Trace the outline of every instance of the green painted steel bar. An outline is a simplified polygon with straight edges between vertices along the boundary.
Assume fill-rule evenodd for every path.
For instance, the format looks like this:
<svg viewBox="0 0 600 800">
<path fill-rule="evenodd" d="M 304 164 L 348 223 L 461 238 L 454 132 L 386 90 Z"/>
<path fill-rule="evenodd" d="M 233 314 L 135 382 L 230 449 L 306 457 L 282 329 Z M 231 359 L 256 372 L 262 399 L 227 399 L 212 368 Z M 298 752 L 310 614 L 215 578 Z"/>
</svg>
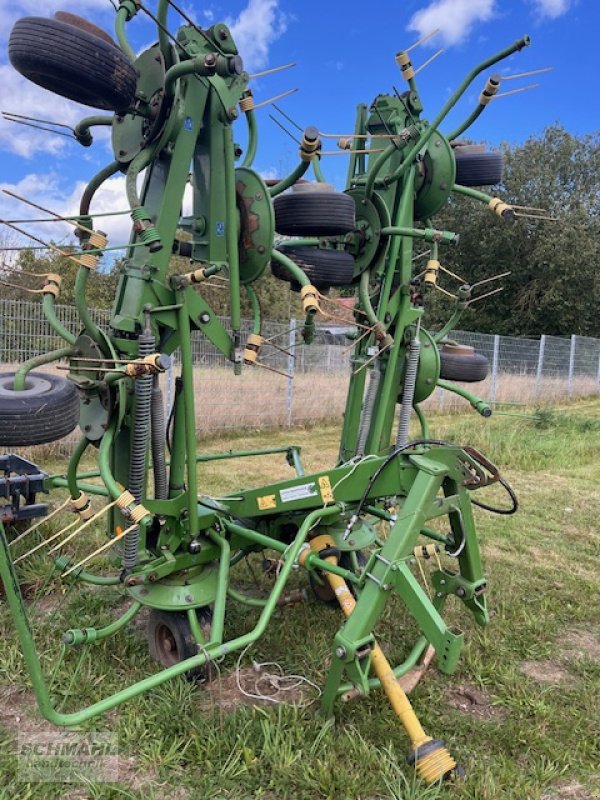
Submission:
<svg viewBox="0 0 600 800">
<path fill-rule="evenodd" d="M 271 253 L 272 258 L 289 270 L 295 281 L 297 281 L 302 286 L 306 286 L 310 285 L 310 281 L 302 269 L 298 265 L 282 252 L 274 248 Z"/>
<path fill-rule="evenodd" d="M 301 160 L 294 170 L 286 177 L 273 186 L 269 188 L 269 193 L 272 198 L 278 195 L 289 188 L 303 176 L 309 168 L 311 161 Z"/>
<path fill-rule="evenodd" d="M 255 111 L 251 109 L 245 112 L 245 118 L 247 123 L 248 135 L 248 140 L 246 152 L 241 166 L 247 168 L 252 167 L 256 154 L 258 142 L 258 134 L 256 116 Z"/>
<path fill-rule="evenodd" d="M 444 544 L 448 544 L 448 537 L 428 527 L 424 526 L 421 529 L 420 533 L 428 538 L 440 543 Z"/>
<path fill-rule="evenodd" d="M 92 199 L 99 187 L 108 179 L 120 171 L 121 164 L 117 159 L 104 167 L 97 173 L 92 178 L 88 183 L 83 193 L 80 203 L 80 218 L 88 216 Z"/>
<path fill-rule="evenodd" d="M 253 320 L 253 332 L 256 336 L 261 334 L 262 324 L 261 308 L 255 291 L 250 284 L 246 284 L 245 287 L 246 292 L 251 304 Z"/>
<path fill-rule="evenodd" d="M 445 390 L 456 394 L 466 399 L 477 412 L 482 416 L 487 417 L 491 416 L 493 412 L 491 407 L 486 401 L 470 392 L 462 387 L 448 381 L 440 379 L 438 379 L 437 384 L 439 387 Z"/>
<path fill-rule="evenodd" d="M 400 678 L 417 666 L 419 660 L 428 646 L 428 641 L 424 636 L 420 636 L 406 659 L 399 665 L 393 668 L 393 673 L 396 678 Z M 345 683 L 340 685 L 337 691 L 338 696 L 343 695 L 355 689 L 353 683 Z M 369 690 L 380 688 L 382 682 L 377 678 L 370 678 L 367 682 Z"/>
<path fill-rule="evenodd" d="M 236 199 L 236 187 L 234 147 L 231 126 L 226 126 L 223 131 L 224 145 L 225 195 L 227 220 L 225 233 L 227 240 L 227 250 L 230 296 L 230 306 L 229 313 L 231 326 L 235 339 L 241 328 L 240 279 L 238 241 L 239 235 L 239 222 Z"/>
<path fill-rule="evenodd" d="M 21 644 L 22 650 L 32 681 L 33 689 L 42 714 L 52 723 L 62 726 L 77 725 L 143 693 L 152 690 L 168 680 L 206 663 L 207 659 L 218 659 L 236 650 L 241 650 L 250 645 L 263 635 L 311 527 L 320 519 L 341 512 L 338 506 L 333 506 L 323 509 L 318 509 L 308 514 L 284 556 L 282 567 L 275 582 L 268 601 L 253 630 L 224 644 L 207 646 L 202 652 L 135 683 L 77 712 L 64 714 L 56 711 L 52 704 L 28 623 L 26 611 L 11 558 L 4 528 L 0 522 L 0 577 L 3 581 L 7 600 Z"/>
<path fill-rule="evenodd" d="M 318 247 L 321 243 L 321 239 L 317 237 L 294 237 L 293 239 L 282 241 L 278 244 L 278 249 L 280 248 L 306 246 L 311 246 Z"/>
<path fill-rule="evenodd" d="M 512 45 L 482 62 L 468 74 L 458 88 L 444 105 L 441 110 L 410 150 L 394 173 L 384 180 L 386 186 L 400 179 L 414 159 L 427 143 L 440 124 L 462 96 L 472 82 L 482 71 L 529 45 L 530 41 L 529 36 L 525 36 Z"/>
<path fill-rule="evenodd" d="M 36 368 L 73 355 L 73 347 L 63 347 L 50 352 L 33 357 L 24 362 L 19 368 L 14 377 L 13 389 L 16 391 L 22 391 L 26 389 L 26 379 L 29 372 Z"/>
<path fill-rule="evenodd" d="M 227 592 L 229 584 L 229 575 L 231 551 L 229 543 L 226 539 L 218 534 L 214 531 L 209 531 L 208 535 L 210 539 L 218 545 L 220 549 L 220 554 L 217 585 L 217 592 L 213 606 L 211 626 L 211 637 L 210 642 L 221 644 L 223 640 L 224 626 L 226 606 Z"/>
<path fill-rule="evenodd" d="M 101 126 L 112 126 L 113 120 L 113 116 L 106 116 L 96 115 L 84 118 L 77 123 L 73 130 L 75 138 L 84 146 L 90 146 L 93 142 L 93 138 L 90 132 L 90 127 Z"/>
<path fill-rule="evenodd" d="M 137 11 L 134 0 L 125 3 L 121 0 L 121 5 L 117 12 L 115 20 L 115 32 L 120 46 L 123 51 L 133 63 L 136 59 L 136 55 L 131 46 L 125 31 L 125 24 Z"/>
<path fill-rule="evenodd" d="M 459 239 L 459 235 L 453 232 L 437 230 L 432 228 L 416 229 L 411 227 L 389 226 L 381 229 L 382 235 L 395 236 L 405 236 L 430 242 L 440 241 L 450 243 L 457 243 Z"/>
<path fill-rule="evenodd" d="M 158 22 L 157 29 L 158 39 L 161 52 L 167 66 L 169 65 L 171 53 L 171 48 L 168 35 L 167 34 L 167 20 L 169 5 L 168 0 L 159 0 L 157 11 L 157 18 Z"/>
<path fill-rule="evenodd" d="M 462 300 L 459 298 L 456 303 L 455 308 L 451 316 L 441 329 L 437 333 L 433 335 L 433 339 L 437 343 L 441 342 L 451 330 L 453 330 L 466 311 L 468 304 L 466 300 Z"/>
<path fill-rule="evenodd" d="M 258 598 L 243 594 L 229 586 L 226 593 L 235 601 L 253 607 L 263 608 L 267 604 L 268 600 L 267 598 Z"/>
<path fill-rule="evenodd" d="M 111 499 L 115 499 L 122 494 L 122 490 L 113 475 L 110 465 L 110 456 L 114 440 L 116 425 L 116 418 L 110 424 L 106 432 L 102 438 L 98 452 L 98 463 L 102 479 L 110 495 Z"/>
<path fill-rule="evenodd" d="M 80 489 L 77 477 L 77 470 L 83 455 L 91 443 L 86 436 L 82 436 L 76 446 L 70 458 L 67 471 L 66 483 L 72 499 L 77 499 L 80 495 Z"/>
<path fill-rule="evenodd" d="M 76 277 L 74 297 L 77 310 L 83 326 L 86 332 L 93 340 L 97 344 L 102 347 L 105 343 L 101 331 L 93 319 L 90 313 L 86 297 L 87 291 L 87 286 L 90 270 L 84 267 L 79 267 Z"/>
<path fill-rule="evenodd" d="M 63 634 L 63 641 L 68 646 L 76 646 L 104 639 L 113 635 L 125 627 L 135 616 L 143 605 L 140 601 L 135 601 L 120 617 L 104 627 L 100 628 L 70 629 Z"/>
<path fill-rule="evenodd" d="M 181 78 L 191 75 L 209 75 L 213 74 L 210 69 L 205 66 L 205 55 L 201 55 L 194 58 L 180 62 L 170 67 L 165 76 L 165 94 L 170 97 L 174 94 L 176 82 Z"/>
<path fill-rule="evenodd" d="M 476 107 L 461 125 L 460 125 L 445 137 L 450 141 L 454 140 L 470 127 L 478 118 L 483 112 L 487 106 L 480 103 L 478 103 Z"/>
<path fill-rule="evenodd" d="M 283 447 L 268 448 L 253 450 L 229 451 L 221 453 L 201 454 L 196 456 L 196 461 L 200 463 L 217 460 L 241 458 L 246 457 L 272 455 L 270 454 L 287 453 L 293 450 L 297 452 L 298 448 L 291 446 L 281 446 Z"/>
<path fill-rule="evenodd" d="M 182 392 L 183 396 L 184 438 L 185 444 L 187 485 L 189 534 L 193 537 L 197 536 L 199 528 L 197 501 L 198 494 L 196 466 L 195 396 L 189 313 L 183 297 L 178 297 L 182 302 L 182 306 L 177 313 L 179 324 L 179 332 L 181 347 L 181 366 L 183 386 Z"/>
<path fill-rule="evenodd" d="M 388 304 L 396 270 L 396 264 L 402 241 L 401 237 L 393 237 L 387 258 L 387 266 L 380 294 L 377 310 L 378 319 L 383 322 L 388 312 Z M 408 172 L 398 206 L 394 221 L 396 227 L 404 227 L 406 223 L 412 223 L 414 215 L 414 201 L 413 192 L 416 170 L 413 166 Z M 409 243 L 412 245 L 412 238 Z"/>
<path fill-rule="evenodd" d="M 326 183 L 327 181 L 324 175 L 321 166 L 319 157 L 314 157 L 311 162 L 312 164 L 314 174 L 317 181 L 321 183 Z"/>
<path fill-rule="evenodd" d="M 413 405 L 413 407 L 419 423 L 421 431 L 421 438 L 426 439 L 430 439 L 429 426 L 426 417 L 419 404 Z"/>
<path fill-rule="evenodd" d="M 362 308 L 366 314 L 368 322 L 372 325 L 376 325 L 379 321 L 372 304 L 369 292 L 370 278 L 370 272 L 367 268 L 361 275 L 359 285 L 359 298 Z"/>
<path fill-rule="evenodd" d="M 494 199 L 494 197 L 476 189 L 458 184 L 454 184 L 452 188 L 452 192 L 474 199 L 487 205 Z"/>
<path fill-rule="evenodd" d="M 376 183 L 377 177 L 383 166 L 398 150 L 398 146 L 393 142 L 388 144 L 382 153 L 377 156 L 373 164 L 370 168 L 365 186 L 365 195 L 366 199 L 370 199 L 371 196 Z"/>
<path fill-rule="evenodd" d="M 97 496 L 108 497 L 110 492 L 103 486 L 79 481 L 78 478 L 77 483 L 78 488 L 82 491 Z M 47 482 L 50 485 L 55 488 L 68 488 L 69 484 L 68 480 L 60 476 L 55 476 Z"/>
<path fill-rule="evenodd" d="M 49 292 L 44 294 L 42 304 L 43 313 L 48 323 L 57 334 L 71 345 L 74 345 L 76 341 L 76 336 L 66 329 L 57 317 L 55 307 L 55 297 Z"/>
</svg>

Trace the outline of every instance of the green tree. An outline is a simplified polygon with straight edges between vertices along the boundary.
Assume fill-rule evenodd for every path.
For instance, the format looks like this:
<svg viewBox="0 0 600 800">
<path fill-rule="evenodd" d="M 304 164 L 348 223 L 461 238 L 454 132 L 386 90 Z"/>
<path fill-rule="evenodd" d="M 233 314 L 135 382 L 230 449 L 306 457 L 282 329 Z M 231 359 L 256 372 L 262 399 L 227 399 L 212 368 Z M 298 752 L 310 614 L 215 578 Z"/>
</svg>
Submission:
<svg viewBox="0 0 600 800">
<path fill-rule="evenodd" d="M 600 140 L 598 134 L 574 136 L 557 124 L 515 148 L 505 147 L 505 171 L 503 184 L 495 194 L 507 202 L 547 210 L 547 215 L 556 219 L 538 221 L 520 217 L 508 223 L 492 215 L 485 205 L 455 196 L 435 221 L 435 225 L 459 232 L 462 237 L 457 248 L 442 248 L 441 263 L 471 282 L 510 270 L 512 275 L 500 281 L 506 291 L 476 306 L 466 314 L 460 326 L 473 330 L 510 335 L 533 336 L 543 334 L 599 336 L 600 274 Z M 448 302 L 435 298 L 429 321 L 437 324 L 448 315 Z M 443 285 L 450 288 L 446 279 Z"/>
</svg>

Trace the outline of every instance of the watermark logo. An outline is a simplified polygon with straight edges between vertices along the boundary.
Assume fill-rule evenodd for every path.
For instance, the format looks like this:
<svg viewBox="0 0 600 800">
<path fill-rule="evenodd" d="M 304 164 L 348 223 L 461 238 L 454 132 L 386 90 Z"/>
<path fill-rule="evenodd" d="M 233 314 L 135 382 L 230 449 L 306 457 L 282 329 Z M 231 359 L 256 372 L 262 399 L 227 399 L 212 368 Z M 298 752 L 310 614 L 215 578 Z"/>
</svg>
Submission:
<svg viewBox="0 0 600 800">
<path fill-rule="evenodd" d="M 60 731 L 59 732 L 19 733 L 17 744 L 18 779 L 27 782 L 63 782 L 67 783 L 87 781 L 102 782 L 116 782 L 119 778 L 118 740 L 116 734 L 108 733 L 75 733 Z"/>
</svg>

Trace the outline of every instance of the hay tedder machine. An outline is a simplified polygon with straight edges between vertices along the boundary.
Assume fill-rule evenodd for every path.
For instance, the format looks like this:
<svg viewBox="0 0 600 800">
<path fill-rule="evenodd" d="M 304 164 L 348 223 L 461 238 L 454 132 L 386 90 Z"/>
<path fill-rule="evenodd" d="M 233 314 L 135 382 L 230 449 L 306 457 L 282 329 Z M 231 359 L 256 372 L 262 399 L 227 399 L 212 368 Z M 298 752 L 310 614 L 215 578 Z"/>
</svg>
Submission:
<svg viewBox="0 0 600 800">
<path fill-rule="evenodd" d="M 421 405 L 438 387 L 461 395 L 485 418 L 493 409 L 461 384 L 486 377 L 486 359 L 446 338 L 470 303 L 489 292 L 461 282 L 447 323 L 434 335 L 421 324 L 425 308 L 443 273 L 443 248 L 456 244 L 458 233 L 435 229 L 432 219 L 453 195 L 466 195 L 507 221 L 515 208 L 477 188 L 501 181 L 502 156 L 457 139 L 495 96 L 501 76 L 488 76 L 474 112 L 450 135 L 440 132 L 444 118 L 480 73 L 529 44 L 526 36 L 474 68 L 431 122 L 426 122 L 408 49 L 395 55 L 405 87 L 358 107 L 354 132 L 337 142 L 350 159 L 343 193 L 325 182 L 320 162 L 329 136 L 313 126 L 302 129 L 297 166 L 287 177 L 267 182 L 252 167 L 257 149 L 256 110 L 250 80 L 229 29 L 222 23 L 203 29 L 187 18 L 174 34 L 168 28 L 168 0 L 159 0 L 156 16 L 136 0 L 121 0 L 116 13 L 116 39 L 80 17 L 60 12 L 53 18 L 29 17 L 18 20 L 10 35 L 9 58 L 20 74 L 48 90 L 106 112 L 80 120 L 69 135 L 88 148 L 96 125 L 110 128 L 115 159 L 91 178 L 81 197 L 79 214 L 71 219 L 78 247 L 49 246 L 77 264 L 75 302 L 81 325 L 77 335 L 65 328 L 55 310 L 62 277 L 55 273 L 41 276 L 40 292 L 47 322 L 64 341 L 62 348 L 34 357 L 0 378 L 0 445 L 9 448 L 58 440 L 79 426 L 81 435 L 63 475 L 49 475 L 19 455 L 1 455 L 0 577 L 41 714 L 58 726 L 76 726 L 180 675 L 211 675 L 210 666 L 258 641 L 286 594 L 292 570 L 305 571 L 319 599 L 338 601 L 346 618 L 331 644 L 331 662 L 322 694 L 322 713 L 331 717 L 335 702 L 383 688 L 410 739 L 409 761 L 429 784 L 455 773 L 458 767 L 442 741 L 425 734 L 404 691 L 435 654 L 438 670 L 449 675 L 456 669 L 464 634 L 443 619 L 447 598 L 457 597 L 480 625 L 487 624 L 486 585 L 473 518 L 473 494 L 495 482 L 511 497 L 503 513 L 517 510 L 514 494 L 494 465 L 474 449 L 431 437 Z M 319 316 L 342 314 L 334 287 L 355 298 L 348 334 L 354 346 L 337 463 L 317 473 L 305 474 L 296 446 L 216 454 L 197 453 L 192 332 L 200 332 L 230 363 L 234 374 L 256 368 L 266 340 L 254 283 L 269 269 L 298 293 L 304 314 L 302 347 L 313 341 Z M 117 619 L 104 626 L 66 628 L 56 642 L 57 659 L 118 636 L 142 609 L 149 609 L 148 648 L 162 668 L 76 711 L 60 711 L 47 672 L 49 652 L 40 653 L 31 632 L 20 570 L 35 556 L 51 559 L 53 580 L 120 589 L 129 604 Z M 111 249 L 94 212 L 94 197 L 105 180 L 124 173 L 132 228 L 108 327 L 100 328 L 90 313 L 85 291 L 101 256 Z M 203 477 L 212 460 L 279 453 L 287 459 L 294 477 L 215 498 L 203 491 Z M 374 636 L 377 624 L 391 596 L 397 596 L 421 633 L 403 663 L 391 666 Z M 243 557 L 262 550 L 276 553 L 277 567 L 268 597 L 260 600 L 233 589 L 229 580 Z M 136 56 L 128 39 L 128 24 L 142 11 L 155 21 L 158 42 Z M 227 641 L 224 633 L 228 609 L 239 602 L 259 607 L 254 628 Z M 211 275 L 226 279 L 231 329 L 227 330 L 201 292 Z M 165 415 L 159 377 L 177 350 L 181 367 L 171 407 Z M 244 292 L 254 311 L 253 334 L 242 339 L 240 304 Z M 39 496 L 62 487 L 70 497 L 51 511 Z M 58 361 L 68 364 L 66 377 L 37 369 Z M 233 133 L 242 118 L 248 141 L 242 153 Z M 189 260 L 188 272 L 169 269 L 173 253 Z M 192 187 L 193 213 L 182 217 L 184 189 Z M 424 558 L 434 564 L 425 587 L 417 577 Z M 81 460 L 93 454 L 98 470 L 83 472 Z M 413 411 L 421 428 L 417 439 L 408 437 Z M 98 547 L 98 524 L 107 531 Z M 69 509 L 74 521 L 61 526 Z M 315 180 L 302 178 L 312 168 Z"/>
</svg>

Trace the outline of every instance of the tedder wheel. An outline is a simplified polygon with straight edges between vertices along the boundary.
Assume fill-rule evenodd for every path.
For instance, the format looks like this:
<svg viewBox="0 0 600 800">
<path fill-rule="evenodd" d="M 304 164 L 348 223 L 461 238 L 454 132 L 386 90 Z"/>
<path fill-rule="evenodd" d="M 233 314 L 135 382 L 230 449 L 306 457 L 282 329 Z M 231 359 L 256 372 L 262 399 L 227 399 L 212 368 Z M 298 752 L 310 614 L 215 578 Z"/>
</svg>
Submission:
<svg viewBox="0 0 600 800">
<path fill-rule="evenodd" d="M 308 246 L 282 248 L 281 252 L 286 255 L 301 267 L 313 285 L 320 290 L 325 290 L 333 286 L 347 286 L 351 284 L 354 271 L 354 257 L 348 252 L 341 250 L 324 249 Z M 277 261 L 271 260 L 271 270 L 274 276 L 290 283 L 293 290 L 298 291 L 300 287 L 286 268 Z"/>
<path fill-rule="evenodd" d="M 34 83 L 59 95 L 92 107 L 119 112 L 127 109 L 133 103 L 137 82 L 137 72 L 128 58 L 119 48 L 96 35 L 64 21 L 39 17 L 25 17 L 16 22 L 10 34 L 9 47 L 9 59 L 17 71 Z"/>
<path fill-rule="evenodd" d="M 147 634 L 149 651 L 152 658 L 165 667 L 171 666 L 198 654 L 198 646 L 195 638 L 192 633 L 187 614 L 183 612 L 167 611 L 151 609 L 148 621 Z M 212 662 L 183 673 L 186 679 L 192 681 L 211 681 L 216 675 L 216 670 Z M 205 631 L 210 629 L 212 614 L 208 607 L 196 609 L 200 625 Z"/>
<path fill-rule="evenodd" d="M 275 214 L 275 230 L 281 234 L 295 236 L 331 236 L 352 232 L 355 226 L 355 201 L 348 195 L 336 192 L 327 184 L 306 183 L 297 185 L 289 192 L 277 196 L 273 203 Z"/>
<path fill-rule="evenodd" d="M 489 361 L 484 355 L 475 352 L 473 346 L 444 344 L 440 351 L 440 378 L 462 382 L 478 382 L 483 380 L 488 376 Z"/>
<path fill-rule="evenodd" d="M 84 31 L 105 41 L 115 47 L 119 47 L 112 38 L 106 31 L 84 18 L 78 15 L 63 11 L 59 11 L 54 14 L 54 19 L 65 23 Z"/>
<path fill-rule="evenodd" d="M 329 584 L 323 576 L 322 583 L 318 583 L 310 572 L 309 574 L 309 583 L 312 591 L 317 599 L 327 605 L 334 607 L 338 607 L 338 602 Z M 352 571 L 353 567 L 349 552 L 343 552 L 339 559 L 339 566 Z M 362 550 L 357 550 L 356 553 L 358 563 L 361 567 L 366 564 L 367 558 Z M 350 585 L 350 589 L 354 595 L 353 586 Z"/>
<path fill-rule="evenodd" d="M 455 147 L 454 152 L 456 163 L 456 184 L 467 186 L 491 186 L 501 182 L 503 173 L 503 155 L 498 152 L 460 152 L 468 148 Z"/>
<path fill-rule="evenodd" d="M 79 399 L 75 386 L 66 379 L 49 373 L 37 372 L 28 374 L 26 380 L 26 388 L 20 392 L 13 389 L 15 372 L 0 374 L 0 446 L 22 446 L 42 444 L 58 440 L 69 434 L 77 425 L 79 418 Z"/>
</svg>

